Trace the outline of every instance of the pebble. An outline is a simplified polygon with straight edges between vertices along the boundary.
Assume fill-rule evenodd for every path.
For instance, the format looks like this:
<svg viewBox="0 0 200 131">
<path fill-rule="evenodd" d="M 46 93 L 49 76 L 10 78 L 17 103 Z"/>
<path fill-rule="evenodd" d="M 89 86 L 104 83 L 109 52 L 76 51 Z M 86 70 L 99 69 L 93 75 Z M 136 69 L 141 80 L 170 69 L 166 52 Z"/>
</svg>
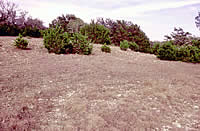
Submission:
<svg viewBox="0 0 200 131">
<path fill-rule="evenodd" d="M 199 107 L 197 106 L 193 106 L 194 109 L 199 109 Z"/>
<path fill-rule="evenodd" d="M 179 128 L 181 128 L 181 124 L 176 121 L 177 122 L 173 122 L 173 126 L 174 125 Z"/>
<path fill-rule="evenodd" d="M 123 95 L 119 94 L 116 96 L 120 97 Z"/>
</svg>

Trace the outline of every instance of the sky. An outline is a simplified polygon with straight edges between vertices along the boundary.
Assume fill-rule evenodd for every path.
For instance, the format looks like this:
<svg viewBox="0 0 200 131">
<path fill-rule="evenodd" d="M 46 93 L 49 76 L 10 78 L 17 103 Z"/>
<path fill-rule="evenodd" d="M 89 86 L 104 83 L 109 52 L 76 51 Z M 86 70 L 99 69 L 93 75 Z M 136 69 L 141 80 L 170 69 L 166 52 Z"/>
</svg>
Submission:
<svg viewBox="0 0 200 131">
<path fill-rule="evenodd" d="M 85 22 L 90 23 L 91 19 L 95 20 L 100 17 L 106 18 L 110 18 L 114 20 L 124 20 L 131 21 L 135 24 L 139 25 L 141 28 L 152 41 L 157 40 L 164 40 L 164 35 L 169 35 L 174 29 L 174 27 L 178 27 L 183 28 L 183 30 L 191 33 L 196 36 L 200 36 L 200 30 L 196 27 L 195 22 L 195 18 L 200 10 L 200 0 L 88 0 L 30 0 L 32 1 L 26 0 L 8 0 L 17 4 L 19 8 L 28 11 L 30 16 L 34 18 L 38 18 L 43 21 L 45 26 L 47 26 L 54 19 L 63 14 L 73 14 L 77 17 L 81 18 Z"/>
</svg>

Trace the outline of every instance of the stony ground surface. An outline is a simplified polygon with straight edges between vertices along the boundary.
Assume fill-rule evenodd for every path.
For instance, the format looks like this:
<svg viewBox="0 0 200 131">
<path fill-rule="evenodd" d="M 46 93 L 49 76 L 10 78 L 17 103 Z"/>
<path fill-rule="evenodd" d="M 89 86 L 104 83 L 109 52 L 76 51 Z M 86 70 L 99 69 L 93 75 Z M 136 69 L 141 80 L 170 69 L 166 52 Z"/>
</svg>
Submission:
<svg viewBox="0 0 200 131">
<path fill-rule="evenodd" d="M 0 130 L 6 131 L 15 130 L 38 130 L 53 131 L 57 130 L 72 131 L 144 131 L 200 131 L 200 65 L 180 62 L 164 61 L 159 60 L 153 55 L 135 52 L 129 50 L 125 52 L 120 50 L 119 47 L 112 47 L 111 54 L 101 52 L 100 45 L 94 45 L 93 54 L 89 56 L 79 55 L 61 55 L 49 54 L 43 46 L 43 39 L 28 39 L 30 43 L 28 50 L 20 50 L 13 46 L 13 41 L 16 37 L 0 37 Z"/>
</svg>

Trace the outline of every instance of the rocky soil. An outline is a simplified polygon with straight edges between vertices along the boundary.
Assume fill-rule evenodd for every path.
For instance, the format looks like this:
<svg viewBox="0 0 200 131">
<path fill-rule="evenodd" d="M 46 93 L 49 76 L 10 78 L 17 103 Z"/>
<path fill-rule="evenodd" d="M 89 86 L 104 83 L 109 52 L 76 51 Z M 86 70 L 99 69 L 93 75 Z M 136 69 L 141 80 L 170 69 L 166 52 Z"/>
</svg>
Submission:
<svg viewBox="0 0 200 131">
<path fill-rule="evenodd" d="M 20 50 L 13 46 L 13 41 L 17 37 L 0 37 L 0 130 L 6 131 L 15 130 L 19 131 L 24 130 L 38 130 L 53 131 L 57 130 L 72 131 L 132 131 L 136 130 L 145 131 L 200 131 L 200 65 L 182 62 L 166 61 L 162 61 L 158 59 L 153 55 L 130 51 L 122 51 L 117 47 L 111 47 L 112 51 L 110 54 L 101 52 L 100 45 L 94 45 L 93 54 L 89 56 L 79 55 L 61 55 L 49 54 L 47 50 L 43 47 L 43 40 L 34 38 L 28 39 L 29 43 L 28 49 L 24 50 Z"/>
</svg>

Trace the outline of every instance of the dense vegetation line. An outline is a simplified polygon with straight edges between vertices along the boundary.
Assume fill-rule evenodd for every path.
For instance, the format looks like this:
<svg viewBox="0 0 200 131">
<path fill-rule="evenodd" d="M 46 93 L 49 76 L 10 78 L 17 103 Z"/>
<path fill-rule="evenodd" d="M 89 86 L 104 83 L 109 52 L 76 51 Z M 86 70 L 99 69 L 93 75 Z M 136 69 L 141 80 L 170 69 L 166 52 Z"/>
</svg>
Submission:
<svg viewBox="0 0 200 131">
<path fill-rule="evenodd" d="M 19 38 L 16 39 L 15 44 L 18 48 L 26 48 L 28 45 L 28 41 L 24 40 L 21 36 L 43 37 L 44 41 L 44 45 L 50 53 L 63 54 L 75 53 L 88 55 L 92 53 L 92 49 L 93 47 L 91 43 L 102 44 L 102 48 L 101 48 L 103 52 L 112 52 L 108 45 L 113 45 L 118 46 L 125 51 L 129 48 L 134 51 L 155 54 L 159 59 L 164 60 L 171 60 L 188 62 L 199 63 L 200 61 L 200 38 L 192 36 L 189 32 L 184 32 L 182 28 L 174 28 L 174 32 L 172 32 L 170 36 L 165 35 L 166 40 L 162 42 L 151 42 L 144 32 L 142 30 L 138 24 L 134 24 L 130 21 L 120 20 L 113 20 L 109 18 L 105 19 L 99 17 L 96 21 L 92 20 L 90 24 L 85 23 L 84 21 L 74 15 L 70 14 L 62 15 L 57 17 L 50 23 L 48 28 L 44 26 L 42 21 L 38 19 L 33 19 L 31 16 L 27 17 L 27 12 L 18 9 L 15 3 L 7 1 L 0 1 L 0 36 L 15 36 L 19 35 Z M 200 12 L 196 18 L 195 16 L 195 22 L 197 27 L 200 28 Z"/>
</svg>

